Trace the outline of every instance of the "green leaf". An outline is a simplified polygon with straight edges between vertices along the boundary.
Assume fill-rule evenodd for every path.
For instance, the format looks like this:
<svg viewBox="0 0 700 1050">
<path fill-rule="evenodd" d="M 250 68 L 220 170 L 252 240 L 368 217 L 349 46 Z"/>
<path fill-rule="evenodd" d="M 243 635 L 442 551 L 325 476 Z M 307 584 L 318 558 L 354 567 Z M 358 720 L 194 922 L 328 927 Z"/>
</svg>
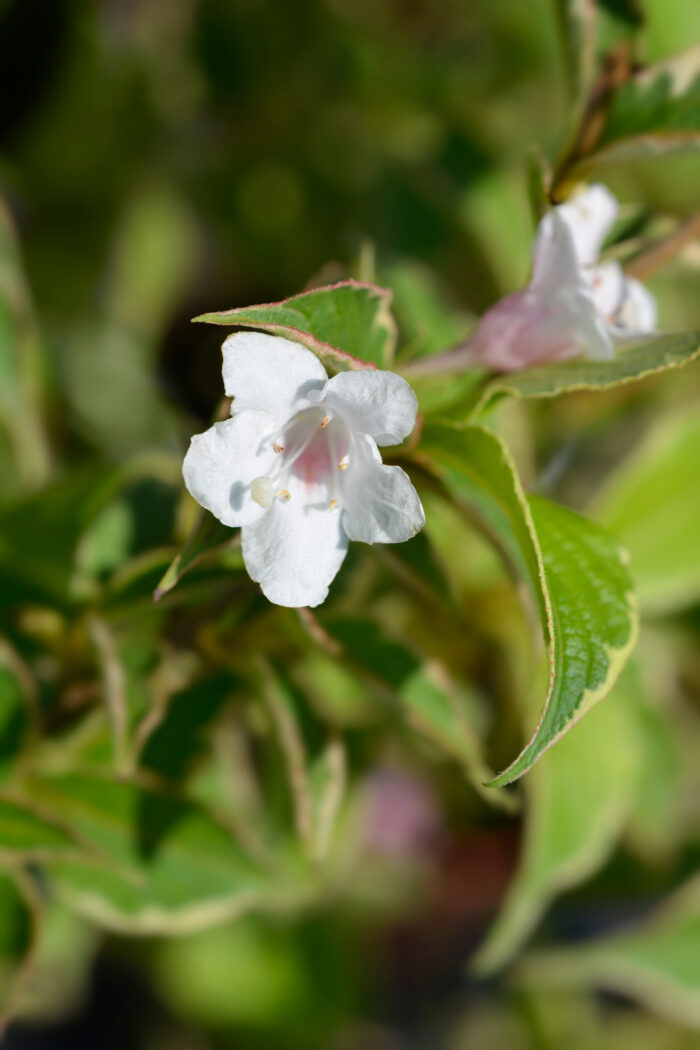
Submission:
<svg viewBox="0 0 700 1050">
<path fill-rule="evenodd" d="M 650 1009 L 670 1018 L 675 1024 L 684 1024 L 694 1028 L 700 1027 L 700 973 L 698 969 L 700 954 L 700 879 L 696 877 L 688 883 L 646 921 L 623 933 L 588 942 L 570 950 L 553 950 L 535 954 L 524 961 L 519 974 L 523 982 L 534 983 L 541 988 L 600 988 L 631 997 Z"/>
<path fill-rule="evenodd" d="M 558 739 L 611 689 L 636 639 L 637 623 L 631 583 L 618 543 L 578 514 L 523 492 L 508 451 L 497 436 L 481 427 L 457 427 L 438 423 L 426 425 L 422 439 L 423 458 L 456 500 L 470 509 L 513 567 L 527 582 L 536 603 L 549 650 L 550 680 L 545 705 L 531 740 L 510 766 L 491 782 L 502 786 L 518 778 Z"/>
<path fill-rule="evenodd" d="M 696 602 L 700 596 L 700 473 L 698 469 L 698 449 L 700 445 L 700 421 L 694 412 L 681 414 L 673 413 L 658 421 L 643 441 L 612 475 L 594 504 L 591 515 L 623 541 L 631 556 L 630 565 L 643 610 L 653 614 L 674 612 Z"/>
<path fill-rule="evenodd" d="M 25 276 L 19 247 L 10 214 L 0 199 L 0 430 L 8 439 L 12 456 L 1 463 L 0 468 L 11 473 L 3 473 L 2 499 L 6 499 L 15 486 L 18 492 L 34 489 L 46 481 L 50 468 L 49 444 L 42 418 L 42 348 L 30 295 Z"/>
<path fill-rule="evenodd" d="M 409 379 L 419 401 L 419 411 L 424 418 L 432 417 L 442 420 L 450 420 L 461 421 L 470 418 L 483 401 L 483 384 L 490 374 L 481 369 L 471 369 L 448 376 L 440 373 L 433 375 L 427 374 L 409 375 Z"/>
<path fill-rule="evenodd" d="M 346 769 L 344 748 L 339 738 L 330 736 L 322 729 L 312 724 L 299 694 L 281 672 L 265 664 L 263 672 L 263 690 L 276 732 L 285 767 L 288 787 L 293 807 L 297 834 L 312 859 L 321 861 L 327 854 L 345 785 Z"/>
<path fill-rule="evenodd" d="M 31 805 L 14 798 L 0 797 L 0 857 L 16 860 L 37 859 L 59 855 L 74 854 L 81 852 L 79 842 L 66 828 L 58 815 L 54 821 L 49 812 L 38 811 Z"/>
<path fill-rule="evenodd" d="M 95 955 L 99 949 L 101 940 L 99 931 L 90 923 L 54 900 L 44 900 L 41 914 L 31 952 L 28 980 L 21 982 L 12 1001 L 11 1016 L 19 1022 L 27 1021 L 33 1025 L 56 1024 L 74 1017 L 88 999 Z"/>
<path fill-rule="evenodd" d="M 494 777 L 482 754 L 482 743 L 467 719 L 467 712 L 473 699 L 465 688 L 451 678 L 439 664 L 432 662 L 419 667 L 405 679 L 401 686 L 400 697 L 409 724 L 447 755 L 453 757 L 463 768 L 470 782 L 479 795 L 511 811 L 517 808 L 517 800 L 503 791 L 492 797 L 494 789 L 486 789 L 486 783 Z"/>
<path fill-rule="evenodd" d="M 600 704 L 555 747 L 545 754 L 525 782 L 527 801 L 524 836 L 518 868 L 502 910 L 472 965 L 480 974 L 487 974 L 503 966 L 517 951 L 540 918 L 552 898 L 583 881 L 600 868 L 614 848 L 633 805 L 637 772 L 633 702 L 638 680 L 626 670 L 604 704 Z"/>
<path fill-rule="evenodd" d="M 330 737 L 320 751 L 309 765 L 308 782 L 313 822 L 313 841 L 312 848 L 314 859 L 323 860 L 330 850 L 340 808 L 345 796 L 347 784 L 347 758 L 345 746 L 340 737 Z"/>
<path fill-rule="evenodd" d="M 629 819 L 626 836 L 631 845 L 642 859 L 654 863 L 667 860 L 692 832 L 688 825 L 685 804 L 688 791 L 687 778 L 684 774 L 684 758 L 679 739 L 684 733 L 692 755 L 690 761 L 691 769 L 695 768 L 695 748 L 685 726 L 672 717 L 674 711 L 656 708 L 640 687 L 636 708 L 640 768 L 635 803 Z"/>
<path fill-rule="evenodd" d="M 110 780 L 87 774 L 72 773 L 33 780 L 32 795 L 61 816 L 62 820 L 95 849 L 96 860 L 55 860 L 47 866 L 58 891 L 70 906 L 104 926 L 130 933 L 176 933 L 198 929 L 237 915 L 269 898 L 273 881 L 242 850 L 229 832 L 196 804 L 143 788 L 132 782 Z M 286 889 L 277 891 L 279 897 L 289 892 L 288 880 L 281 880 Z"/>
<path fill-rule="evenodd" d="M 643 26 L 646 20 L 644 11 L 641 0 L 599 0 L 600 5 L 607 10 L 614 16 L 635 29 Z"/>
<path fill-rule="evenodd" d="M 38 910 L 35 892 L 26 875 L 20 871 L 0 871 L 0 1025 L 10 1016 L 21 988 L 21 981 L 35 945 L 38 929 Z"/>
<path fill-rule="evenodd" d="M 89 522 L 90 510 L 95 494 L 101 488 L 105 473 L 104 468 L 86 468 L 57 480 L 40 491 L 5 508 L 0 516 L 0 604 L 6 594 L 26 600 L 68 601 L 73 572 L 75 553 L 80 535 Z M 26 558 L 26 552 L 31 550 L 32 558 Z"/>
<path fill-rule="evenodd" d="M 531 266 L 531 249 L 533 226 L 528 191 L 519 172 L 507 165 L 469 180 L 462 191 L 457 215 L 459 220 L 466 228 L 471 239 L 475 241 L 479 254 L 488 267 L 497 291 L 503 294 L 521 285 Z"/>
<path fill-rule="evenodd" d="M 81 321 L 67 336 L 63 350 L 61 377 L 64 396 L 70 408 L 72 425 L 109 460 L 134 455 L 146 448 L 175 449 L 178 445 L 178 426 L 173 408 L 165 398 L 162 384 L 158 381 L 153 363 L 154 347 L 148 337 L 132 329 L 101 318 Z"/>
<path fill-rule="evenodd" d="M 700 147 L 700 45 L 696 45 L 688 50 L 666 61 L 650 67 L 634 75 L 617 89 L 609 102 L 602 131 L 596 143 L 593 156 L 594 162 L 627 160 L 642 156 Z M 584 158 L 582 163 L 588 163 L 590 158 Z"/>
<path fill-rule="evenodd" d="M 393 359 L 396 330 L 390 310 L 391 292 L 374 284 L 349 280 L 293 296 L 280 302 L 204 314 L 195 318 L 196 322 L 254 328 L 298 342 L 314 352 L 332 372 L 376 366 L 382 368 L 388 367 Z"/>
<path fill-rule="evenodd" d="M 401 355 L 402 359 L 426 357 L 462 342 L 474 320 L 450 304 L 442 292 L 435 277 L 430 270 L 414 262 L 403 261 L 395 264 L 386 271 L 387 284 L 392 288 L 394 313 L 400 328 L 403 349 Z"/>
<path fill-rule="evenodd" d="M 700 355 L 700 332 L 656 336 L 619 350 L 614 360 L 602 362 L 579 358 L 498 376 L 487 385 L 482 395 L 479 407 L 483 407 L 495 397 L 505 395 L 527 398 L 548 398 L 575 391 L 604 389 L 620 384 L 640 380 L 668 369 L 683 366 Z"/>
<path fill-rule="evenodd" d="M 231 528 L 224 525 L 208 512 L 200 509 L 191 534 L 184 547 L 174 558 L 153 593 L 154 601 L 158 601 L 174 588 L 188 571 L 200 564 L 208 558 L 222 552 L 234 550 L 240 543 L 240 531 L 232 532 Z"/>
<path fill-rule="evenodd" d="M 137 188 L 126 203 L 118 227 L 104 294 L 106 314 L 119 326 L 141 333 L 153 349 L 178 307 L 179 302 L 186 293 L 198 264 L 199 232 L 186 198 L 178 195 L 170 182 L 139 182 Z"/>
<path fill-rule="evenodd" d="M 103 464 L 85 466 L 60 476 L 40 490 L 3 508 L 0 514 L 0 607 L 23 601 L 40 601 L 65 607 L 84 597 L 94 597 L 94 580 L 81 574 L 86 554 L 82 542 L 85 538 L 90 562 L 90 527 L 102 509 L 132 483 L 152 481 L 172 492 L 179 463 L 170 456 L 144 454 L 121 467 L 110 467 Z M 159 506 L 154 499 L 148 508 L 149 518 L 153 518 Z"/>
<path fill-rule="evenodd" d="M 573 120 L 578 116 L 590 88 L 595 70 L 596 14 L 596 6 L 594 0 L 555 0 L 559 21 L 569 83 L 570 95 L 574 108 Z"/>
<path fill-rule="evenodd" d="M 185 778 L 206 748 L 212 724 L 231 698 L 238 683 L 226 674 L 220 674 L 195 683 L 175 693 L 150 733 L 142 738 L 142 747 L 139 761 L 140 765 L 175 783 Z"/>
<path fill-rule="evenodd" d="M 456 612 L 455 606 L 449 560 L 446 567 L 441 562 L 432 539 L 423 530 L 406 543 L 390 545 L 379 545 L 374 548 L 380 561 L 389 567 L 401 584 L 411 588 L 422 602 L 430 602 L 434 608 L 440 608 L 446 616 Z M 427 493 L 423 493 L 424 507 Z"/>
<path fill-rule="evenodd" d="M 164 938 L 153 947 L 149 977 L 154 981 L 159 999 L 175 1017 L 184 1018 L 188 1025 L 204 1030 L 245 1032 L 242 1045 L 259 1048 L 309 1044 L 309 1018 L 313 1018 L 312 1046 L 331 1046 L 334 1032 L 346 1020 L 348 955 L 336 952 L 328 933 L 303 922 L 262 923 L 253 915 L 234 922 L 185 938 Z"/>
<path fill-rule="evenodd" d="M 410 727 L 426 739 L 444 755 L 459 763 L 473 788 L 491 803 L 513 809 L 513 803 L 504 792 L 485 791 L 485 782 L 493 775 L 483 759 L 481 742 L 469 721 L 469 709 L 474 700 L 466 688 L 455 681 L 437 661 L 424 662 L 407 646 L 383 633 L 377 624 L 367 619 L 336 618 L 324 624 L 330 635 L 342 645 L 342 656 L 350 668 L 365 675 L 383 693 L 387 694 L 396 702 Z"/>
<path fill-rule="evenodd" d="M 32 725 L 32 713 L 27 684 L 22 681 L 20 669 L 14 666 L 10 654 L 6 653 L 0 639 L 0 785 L 6 781 L 28 738 Z"/>
</svg>

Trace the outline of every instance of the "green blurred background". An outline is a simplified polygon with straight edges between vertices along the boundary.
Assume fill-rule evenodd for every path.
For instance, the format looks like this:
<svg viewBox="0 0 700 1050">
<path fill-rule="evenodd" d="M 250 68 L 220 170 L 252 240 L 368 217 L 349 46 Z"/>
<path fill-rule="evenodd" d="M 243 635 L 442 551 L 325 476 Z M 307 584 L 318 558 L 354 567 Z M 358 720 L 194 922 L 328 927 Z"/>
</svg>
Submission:
<svg viewBox="0 0 700 1050">
<path fill-rule="evenodd" d="M 527 278 L 532 222 L 523 174 L 533 144 L 551 154 L 560 142 L 567 101 L 551 0 L 427 4 L 370 2 L 266 3 L 261 0 L 73 3 L 3 0 L 0 62 L 3 104 L 2 186 L 22 241 L 30 287 L 40 310 L 52 379 L 72 410 L 71 426 L 113 456 L 172 438 L 168 411 L 149 388 L 154 384 L 204 420 L 218 397 L 218 333 L 188 327 L 197 312 L 279 299 L 314 281 L 376 269 L 412 297 L 412 267 L 427 267 L 451 302 L 465 311 L 479 312 Z M 613 168 L 610 182 L 622 198 L 683 215 L 695 201 L 700 162 L 681 158 Z M 664 58 L 700 36 L 700 14 L 693 0 L 648 3 L 643 57 Z M 630 35 L 629 24 L 603 13 L 602 48 Z M 695 297 L 672 296 L 674 328 L 689 327 Z"/>
<path fill-rule="evenodd" d="M 188 323 L 199 312 L 281 299 L 307 286 L 357 275 L 393 288 L 404 350 L 439 351 L 459 340 L 488 305 L 527 281 L 533 229 L 527 174 L 534 145 L 551 155 L 561 142 L 567 107 L 563 62 L 551 0 L 67 0 L 0 0 L 0 500 L 3 506 L 1 626 L 26 661 L 38 660 L 46 725 L 59 736 L 94 700 L 81 620 L 68 609 L 77 592 L 86 601 L 123 563 L 166 548 L 185 533 L 193 511 L 180 498 L 178 464 L 190 435 L 209 421 L 221 397 L 219 331 Z M 520 824 L 482 805 L 463 779 L 419 755 L 396 761 L 408 745 L 330 661 L 308 656 L 306 672 L 326 682 L 332 698 L 320 718 L 349 733 L 355 766 L 374 771 L 364 783 L 381 828 L 398 827 L 388 871 L 381 867 L 347 899 L 309 909 L 301 916 L 249 917 L 188 939 L 102 942 L 91 926 L 62 908 L 52 914 L 34 987 L 3 1043 L 11 1050 L 126 1046 L 135 1050 L 330 1047 L 334 1050 L 522 1050 L 566 1046 L 683 1050 L 700 1045 L 691 1028 L 579 992 L 526 992 L 466 977 L 465 958 L 481 939 L 514 870 Z M 525 476 L 533 478 L 563 442 L 578 471 L 551 473 L 548 488 L 580 507 L 656 406 L 697 397 L 698 382 L 680 378 L 643 393 L 533 410 L 532 430 L 519 409 L 503 421 Z M 155 575 L 114 616 L 142 618 L 126 658 L 136 691 L 159 653 L 195 650 L 215 668 L 227 634 L 264 605 L 244 583 L 223 595 L 195 588 L 168 617 L 150 610 L 148 592 L 166 563 L 155 558 Z M 492 683 L 526 674 L 529 638 L 504 575 L 476 538 L 451 567 L 456 592 L 474 604 L 465 665 Z M 700 843 L 680 835 L 646 867 L 624 851 L 587 894 L 555 911 L 548 932 L 568 940 L 631 916 L 696 868 Z M 653 213 L 659 232 L 698 205 L 699 157 L 669 157 L 613 166 L 601 173 L 631 214 Z M 661 60 L 700 38 L 698 0 L 645 0 L 646 26 L 639 35 L 635 3 L 612 0 L 601 7 L 600 52 L 632 38 L 640 60 Z M 698 255 L 654 277 L 663 328 L 699 328 Z M 103 501 L 97 527 L 81 545 L 69 601 L 66 563 L 77 533 L 65 507 L 85 506 L 117 464 L 131 465 L 123 498 Z M 672 627 L 690 693 L 698 700 L 697 613 Z M 492 744 L 495 764 L 516 752 L 518 727 L 506 710 L 504 730 Z M 449 565 L 452 523 L 435 506 L 435 535 Z M 413 615 L 387 598 L 377 617 L 409 626 Z M 506 665 L 492 669 L 506 645 L 521 646 Z M 219 631 L 192 638 L 215 615 Z M 214 791 L 205 778 L 197 790 L 204 799 Z M 282 791 L 271 774 L 274 806 Z M 478 708 L 485 727 L 496 717 Z"/>
</svg>

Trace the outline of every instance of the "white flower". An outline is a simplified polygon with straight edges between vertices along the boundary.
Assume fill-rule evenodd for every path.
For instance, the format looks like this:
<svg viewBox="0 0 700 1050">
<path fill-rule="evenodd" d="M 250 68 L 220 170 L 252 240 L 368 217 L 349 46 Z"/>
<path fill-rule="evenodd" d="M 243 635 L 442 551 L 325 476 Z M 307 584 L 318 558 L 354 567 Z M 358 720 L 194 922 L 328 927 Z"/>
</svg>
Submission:
<svg viewBox="0 0 700 1050">
<path fill-rule="evenodd" d="M 416 421 L 417 399 L 406 381 L 394 373 L 369 369 L 341 373 L 329 379 L 319 359 L 310 351 L 287 339 L 251 332 L 230 335 L 223 344 L 223 375 L 226 394 L 234 398 L 231 417 L 193 438 L 183 466 L 184 481 L 193 497 L 227 526 L 242 526 L 242 553 L 247 570 L 271 602 L 290 607 L 315 606 L 323 602 L 345 556 L 349 540 L 389 543 L 407 541 L 425 525 L 422 504 L 407 474 L 398 466 L 384 466 L 377 445 L 397 445 L 409 435 Z"/>
<path fill-rule="evenodd" d="M 656 323 L 656 306 L 653 298 L 640 282 L 626 275 L 616 261 L 597 262 L 603 242 L 617 215 L 618 205 L 613 195 L 602 185 L 596 183 L 547 213 L 540 222 L 533 250 L 533 275 L 529 288 L 504 298 L 483 316 L 470 343 L 475 359 L 498 371 L 509 371 L 548 361 L 561 360 L 582 354 L 594 360 L 608 360 L 614 357 L 616 345 L 654 330 Z"/>
</svg>

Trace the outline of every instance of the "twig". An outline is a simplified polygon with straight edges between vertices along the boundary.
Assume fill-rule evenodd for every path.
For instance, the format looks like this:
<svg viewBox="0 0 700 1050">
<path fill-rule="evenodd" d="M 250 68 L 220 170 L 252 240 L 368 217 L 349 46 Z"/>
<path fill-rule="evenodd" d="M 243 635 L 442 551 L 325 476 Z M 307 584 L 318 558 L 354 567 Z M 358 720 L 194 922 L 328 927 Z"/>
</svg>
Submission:
<svg viewBox="0 0 700 1050">
<path fill-rule="evenodd" d="M 346 753 L 341 740 L 337 738 L 330 741 L 326 747 L 324 756 L 328 770 L 328 780 L 319 805 L 313 855 L 318 862 L 324 860 L 328 852 L 336 819 L 344 794 L 347 776 Z"/>
<path fill-rule="evenodd" d="M 305 747 L 299 729 L 281 692 L 280 687 L 268 665 L 263 663 L 264 690 L 263 694 L 274 723 L 285 760 L 293 802 L 297 832 L 302 843 L 310 850 L 313 846 L 313 815 L 307 771 Z"/>
<path fill-rule="evenodd" d="M 321 624 L 309 607 L 300 607 L 295 610 L 304 630 L 312 640 L 331 655 L 336 656 L 342 652 L 342 647 L 339 642 L 330 635 Z"/>
<path fill-rule="evenodd" d="M 400 370 L 403 375 L 410 378 L 423 375 L 432 375 L 459 372 L 469 369 L 480 369 L 484 366 L 475 356 L 469 340 L 455 347 L 442 353 L 402 364 Z"/>
<path fill-rule="evenodd" d="M 700 236 L 700 211 L 683 223 L 670 235 L 643 252 L 624 267 L 627 275 L 643 281 L 673 260 L 683 249 L 689 243 Z"/>
<path fill-rule="evenodd" d="M 131 771 L 128 734 L 128 717 L 125 676 L 114 639 L 105 621 L 96 614 L 91 614 L 88 620 L 89 632 L 98 655 L 103 686 L 104 696 L 112 727 L 114 743 L 114 759 L 117 770 L 121 775 Z"/>
</svg>

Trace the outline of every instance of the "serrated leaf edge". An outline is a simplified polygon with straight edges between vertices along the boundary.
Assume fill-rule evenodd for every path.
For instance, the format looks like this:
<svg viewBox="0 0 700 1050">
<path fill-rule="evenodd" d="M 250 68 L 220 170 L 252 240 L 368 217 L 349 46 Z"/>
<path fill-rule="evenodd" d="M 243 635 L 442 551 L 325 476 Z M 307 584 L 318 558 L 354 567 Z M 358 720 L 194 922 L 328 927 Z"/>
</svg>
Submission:
<svg viewBox="0 0 700 1050">
<path fill-rule="evenodd" d="M 556 389 L 534 393 L 523 392 L 519 387 L 510 384 L 508 378 L 499 376 L 488 383 L 473 408 L 471 418 L 478 416 L 499 394 L 508 395 L 524 400 L 534 400 L 549 399 L 576 392 L 604 390 L 640 381 L 654 375 L 690 364 L 700 357 L 700 332 L 696 333 L 664 333 L 658 336 L 659 341 L 677 334 L 686 334 L 697 338 L 699 344 L 681 361 L 662 362 L 657 366 L 648 368 L 634 374 L 597 383 L 585 380 L 573 380 L 570 384 Z M 513 372 L 508 374 L 514 377 L 523 373 Z"/>
<path fill-rule="evenodd" d="M 347 287 L 369 290 L 380 302 L 373 323 L 374 327 L 383 326 L 386 331 L 386 349 L 387 363 L 391 363 L 396 336 L 396 324 L 390 310 L 394 294 L 389 290 L 373 283 L 351 279 L 310 289 L 278 301 L 224 311 L 209 312 L 193 318 L 191 322 L 213 324 L 222 326 L 256 328 L 275 334 L 285 335 L 315 353 L 322 362 L 328 361 L 345 370 L 377 369 L 376 365 L 319 339 L 304 330 L 278 323 L 265 323 L 255 319 L 247 320 L 229 315 L 244 314 L 247 310 L 281 307 L 294 311 L 296 302 L 305 296 Z"/>
<path fill-rule="evenodd" d="M 553 607 L 549 591 L 543 558 L 536 529 L 527 497 L 519 479 L 513 458 L 503 440 L 490 428 L 473 423 L 458 425 L 449 422 L 440 424 L 457 431 L 464 430 L 480 431 L 494 441 L 508 470 L 515 497 L 522 510 L 523 518 L 534 552 L 539 582 L 539 596 L 546 627 L 546 641 L 549 664 L 549 679 L 547 695 L 536 726 L 529 740 L 516 757 L 502 772 L 486 783 L 488 787 L 503 787 L 519 778 L 612 688 L 637 640 L 638 630 L 637 598 L 633 590 L 627 591 L 625 597 L 630 615 L 630 632 L 628 640 L 621 648 L 603 647 L 610 661 L 605 680 L 594 689 L 586 689 L 573 715 L 553 738 L 537 752 L 532 761 L 527 761 L 533 749 L 552 698 L 557 681 Z M 625 566 L 628 559 L 627 552 L 619 544 L 617 550 L 620 563 Z"/>
</svg>

